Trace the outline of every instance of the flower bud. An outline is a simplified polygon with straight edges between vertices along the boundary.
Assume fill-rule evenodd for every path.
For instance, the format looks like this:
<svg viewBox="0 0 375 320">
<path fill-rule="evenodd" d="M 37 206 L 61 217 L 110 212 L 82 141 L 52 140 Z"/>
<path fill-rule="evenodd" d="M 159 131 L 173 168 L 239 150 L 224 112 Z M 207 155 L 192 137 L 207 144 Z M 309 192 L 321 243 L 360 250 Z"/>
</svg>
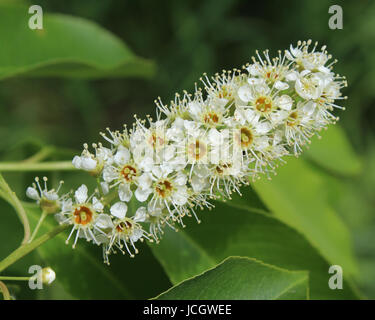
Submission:
<svg viewBox="0 0 375 320">
<path fill-rule="evenodd" d="M 40 201 L 39 205 L 42 211 L 47 213 L 48 214 L 54 214 L 59 212 L 61 207 L 60 204 L 59 200 L 51 200 L 43 197 Z"/>
<path fill-rule="evenodd" d="M 43 284 L 50 284 L 55 280 L 56 276 L 56 275 L 53 269 L 49 267 L 47 267 L 42 269 L 42 280 Z"/>
</svg>

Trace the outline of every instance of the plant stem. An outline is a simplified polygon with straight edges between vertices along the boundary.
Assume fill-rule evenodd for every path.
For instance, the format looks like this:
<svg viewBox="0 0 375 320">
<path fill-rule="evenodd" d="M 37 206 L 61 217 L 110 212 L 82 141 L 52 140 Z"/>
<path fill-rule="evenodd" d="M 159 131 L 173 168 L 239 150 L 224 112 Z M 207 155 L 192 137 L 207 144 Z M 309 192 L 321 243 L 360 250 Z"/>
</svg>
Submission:
<svg viewBox="0 0 375 320">
<path fill-rule="evenodd" d="M 58 170 L 63 171 L 76 170 L 71 161 L 65 161 L 43 162 L 38 163 L 21 161 L 19 162 L 0 162 L 0 172 L 9 172 L 16 171 L 20 172 L 31 171 L 53 171 Z"/>
<path fill-rule="evenodd" d="M 5 284 L 1 281 L 0 282 L 0 290 L 2 293 L 5 301 L 6 300 L 11 300 L 10 294 L 8 289 Z"/>
<path fill-rule="evenodd" d="M 30 237 L 30 227 L 27 215 L 21 203 L 15 193 L 11 190 L 9 186 L 1 174 L 0 175 L 0 189 L 2 189 L 2 192 L 0 192 L 0 196 L 2 196 L 7 202 L 13 206 L 19 217 L 24 228 L 24 237 L 22 243 L 23 244 L 27 243 Z"/>
<path fill-rule="evenodd" d="M 20 277 L 4 276 L 0 276 L 0 280 L 5 281 L 3 280 L 10 281 L 26 281 L 30 280 L 31 277 Z"/>
<path fill-rule="evenodd" d="M 24 245 L 20 247 L 11 253 L 10 255 L 0 262 L 0 272 L 1 272 L 9 266 L 11 265 L 32 251 L 44 243 L 66 229 L 69 225 L 61 225 L 48 232 L 43 235 L 32 242 Z"/>
<path fill-rule="evenodd" d="M 33 232 L 29 241 L 28 241 L 29 243 L 32 242 L 36 235 L 39 229 L 47 215 L 47 212 L 45 211 L 43 211 L 41 216 Z"/>
</svg>

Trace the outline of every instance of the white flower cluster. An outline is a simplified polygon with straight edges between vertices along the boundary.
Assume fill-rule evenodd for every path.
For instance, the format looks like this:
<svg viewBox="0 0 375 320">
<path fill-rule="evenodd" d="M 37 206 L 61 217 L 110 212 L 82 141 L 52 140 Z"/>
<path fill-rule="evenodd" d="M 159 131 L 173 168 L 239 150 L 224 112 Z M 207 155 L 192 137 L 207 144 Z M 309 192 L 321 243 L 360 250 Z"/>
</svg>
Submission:
<svg viewBox="0 0 375 320">
<path fill-rule="evenodd" d="M 138 251 L 135 246 L 136 241 L 145 239 L 158 242 L 166 225 L 174 229 L 179 225 L 184 226 L 183 217 L 193 215 L 199 221 L 195 209 L 211 208 L 210 199 L 230 198 L 232 191 L 240 193 L 240 187 L 263 175 L 269 176 L 286 155 L 298 155 L 313 135 L 338 119 L 332 112 L 336 108 L 343 108 L 335 104 L 336 100 L 345 99 L 339 90 L 346 85 L 345 79 L 332 72 L 333 61 L 324 46 L 319 49 L 309 41 L 302 42 L 271 59 L 267 50 L 262 56 L 257 52 L 251 63 L 244 66 L 244 73 L 239 70 L 225 71 L 209 79 L 205 74 L 202 79 L 203 89 L 196 87 L 194 94 L 176 94 L 175 99 L 168 105 L 164 105 L 159 98 L 156 102 L 157 114 L 155 122 L 150 116 L 145 120 L 137 119 L 130 130 L 102 133 L 103 138 L 110 144 L 107 148 L 100 144 L 93 144 L 94 153 L 85 145 L 81 156 L 74 157 L 73 164 L 76 168 L 87 171 L 98 179 L 98 189 L 90 197 L 84 184 L 72 196 L 48 197 L 48 191 L 29 189 L 28 194 L 40 202 L 45 197 L 59 203 L 59 210 L 56 216 L 59 222 L 73 226 L 68 239 L 76 232 L 74 245 L 80 236 L 104 247 L 104 259 L 108 264 L 108 255 L 118 250 L 133 257 Z"/>
</svg>

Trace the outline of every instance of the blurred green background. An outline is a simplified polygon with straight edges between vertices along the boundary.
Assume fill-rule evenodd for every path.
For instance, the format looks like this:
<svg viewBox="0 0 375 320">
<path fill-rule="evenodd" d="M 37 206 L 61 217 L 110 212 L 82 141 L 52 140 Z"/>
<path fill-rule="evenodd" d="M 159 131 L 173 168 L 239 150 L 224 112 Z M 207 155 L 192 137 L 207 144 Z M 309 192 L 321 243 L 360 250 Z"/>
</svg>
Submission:
<svg viewBox="0 0 375 320">
<path fill-rule="evenodd" d="M 45 13 L 60 13 L 89 19 L 116 35 L 138 56 L 152 61 L 155 66 L 155 73 L 146 77 L 121 77 L 97 79 L 21 77 L 23 75 L 3 79 L 0 88 L 0 161 L 21 160 L 31 155 L 43 145 L 56 146 L 62 149 L 50 159 L 67 159 L 80 150 L 83 143 L 100 141 L 99 132 L 108 127 L 119 130 L 124 123 L 131 124 L 135 113 L 141 117 L 154 113 L 153 99 L 160 96 L 165 103 L 174 98 L 174 93 L 185 89 L 191 92 L 203 71 L 212 74 L 221 70 L 241 66 L 249 61 L 255 50 L 270 49 L 271 54 L 280 49 L 285 49 L 299 40 L 311 39 L 327 46 L 329 51 L 338 61 L 334 68 L 336 72 L 346 76 L 349 84 L 343 93 L 349 97 L 344 103 L 346 110 L 338 112 L 340 123 L 355 151 L 363 163 L 361 172 L 339 178 L 343 193 L 334 195 L 334 206 L 349 228 L 354 244 L 354 250 L 359 266 L 359 288 L 369 297 L 375 298 L 375 148 L 374 131 L 375 108 L 375 2 L 370 0 L 346 1 L 249 1 L 227 0 L 187 1 L 113 1 L 78 1 L 74 0 L 58 1 L 38 0 Z M 344 30 L 330 30 L 328 26 L 328 7 L 333 4 L 342 5 L 344 16 Z M 23 194 L 24 188 L 32 182 L 33 174 L 7 174 L 11 185 L 19 194 Z M 157 281 L 151 276 L 158 288 L 148 294 L 154 295 L 171 285 L 159 265 L 154 265 Z M 56 290 L 57 284 L 50 297 L 63 297 L 68 292 Z M 72 179 L 78 185 L 79 178 L 67 176 L 66 180 Z M 28 51 L 26 43 L 17 50 Z M 8 46 L 0 36 L 1 47 Z M 321 192 L 335 192 L 329 189 Z"/>
</svg>

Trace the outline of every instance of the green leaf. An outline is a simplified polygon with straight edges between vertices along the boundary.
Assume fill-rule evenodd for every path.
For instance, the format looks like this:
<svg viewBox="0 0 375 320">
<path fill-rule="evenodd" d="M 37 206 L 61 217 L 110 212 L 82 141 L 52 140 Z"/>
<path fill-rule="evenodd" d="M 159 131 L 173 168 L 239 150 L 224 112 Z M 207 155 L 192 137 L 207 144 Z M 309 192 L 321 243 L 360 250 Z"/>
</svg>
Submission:
<svg viewBox="0 0 375 320">
<path fill-rule="evenodd" d="M 328 197 L 330 189 L 330 182 L 324 179 L 321 172 L 317 172 L 301 159 L 290 158 L 285 166 L 278 168 L 277 174 L 271 181 L 262 179 L 254 183 L 253 186 L 263 201 L 276 217 L 285 223 L 291 226 L 303 234 L 310 242 L 330 263 L 342 266 L 347 275 L 357 275 L 357 267 L 352 250 L 351 238 L 348 230 L 342 220 L 334 210 L 330 207 Z"/>
<path fill-rule="evenodd" d="M 138 247 L 140 254 L 133 259 L 128 256 L 124 256 L 119 254 L 111 256 L 110 261 L 112 265 L 108 266 L 102 262 L 102 248 L 90 243 L 86 243 L 85 239 L 80 239 L 75 249 L 64 243 L 68 235 L 61 233 L 51 240 L 39 247 L 37 251 L 44 261 L 48 265 L 56 272 L 57 279 L 66 292 L 78 299 L 145 299 L 153 297 L 162 290 L 167 288 L 171 285 L 164 272 L 153 256 L 148 248 L 146 244 L 140 244 Z M 35 225 L 40 215 L 39 209 L 35 205 L 25 204 L 30 218 Z M 53 228 L 57 225 L 53 217 L 48 217 L 41 229 L 41 234 Z"/>
<path fill-rule="evenodd" d="M 328 286 L 329 273 L 328 275 L 329 264 L 303 236 L 290 227 L 269 215 L 258 213 L 248 209 L 231 206 L 231 202 L 225 203 L 218 202 L 212 211 L 205 211 L 200 214 L 202 223 L 198 225 L 193 219 L 186 220 L 187 227 L 177 233 L 170 229 L 165 229 L 165 234 L 159 244 L 152 244 L 151 247 L 154 254 L 163 266 L 173 284 L 176 284 L 214 267 L 228 256 L 240 256 L 253 258 L 278 267 L 294 271 L 305 270 L 310 272 L 310 298 L 315 299 L 353 299 L 357 297 L 346 282 L 343 290 L 331 290 Z"/>
<path fill-rule="evenodd" d="M 321 139 L 317 136 L 313 137 L 312 139 L 310 148 L 305 151 L 306 156 L 324 168 L 335 173 L 338 173 L 342 175 L 355 175 L 360 173 L 362 168 L 362 163 L 358 156 L 357 156 L 343 130 L 339 125 L 333 125 L 335 126 L 330 126 L 328 130 L 321 132 Z"/>
<path fill-rule="evenodd" d="M 3 45 L 0 54 L 0 79 L 16 76 L 37 77 L 48 77 L 52 76 L 67 77 L 90 78 L 140 76 L 138 77 L 149 77 L 154 71 L 154 65 L 149 61 L 135 56 L 123 42 L 112 34 L 94 23 L 84 19 L 65 15 L 44 13 L 43 18 L 43 30 L 33 30 L 29 28 L 28 21 L 31 16 L 28 12 L 28 8 L 20 5 L 12 5 L 0 3 L 0 40 Z"/>
<path fill-rule="evenodd" d="M 236 300 L 234 299 L 261 300 L 298 299 L 308 299 L 308 272 L 304 271 L 291 271 L 263 263 L 254 259 L 239 257 L 230 257 L 214 268 L 205 272 L 199 276 L 189 279 L 161 294 L 156 298 L 161 300 L 178 299 L 206 299 L 215 300 L 219 299 Z"/>
</svg>

